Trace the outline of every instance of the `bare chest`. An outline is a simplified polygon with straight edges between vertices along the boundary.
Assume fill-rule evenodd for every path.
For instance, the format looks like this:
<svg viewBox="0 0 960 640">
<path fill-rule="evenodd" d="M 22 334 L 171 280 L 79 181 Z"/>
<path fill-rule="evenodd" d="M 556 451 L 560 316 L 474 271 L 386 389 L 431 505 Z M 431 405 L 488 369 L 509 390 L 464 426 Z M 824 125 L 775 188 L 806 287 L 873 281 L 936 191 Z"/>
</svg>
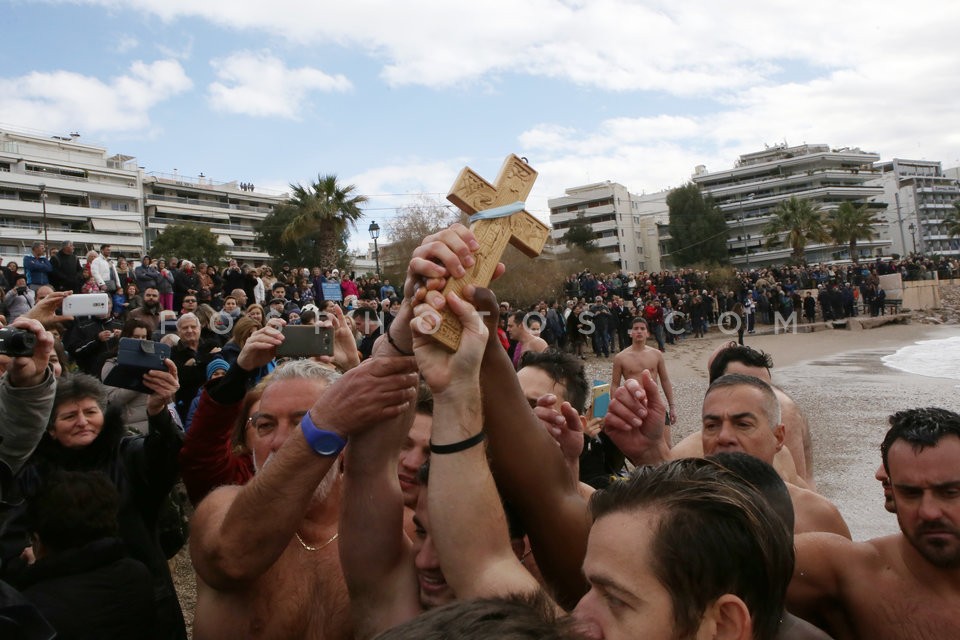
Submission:
<svg viewBox="0 0 960 640">
<path fill-rule="evenodd" d="M 954 640 L 960 637 L 960 595 L 949 597 L 929 592 L 916 584 L 896 577 L 887 576 L 873 585 L 861 585 L 852 610 L 851 628 L 855 629 L 857 638 L 866 639 L 881 638 L 885 640 Z"/>
<path fill-rule="evenodd" d="M 325 640 L 348 640 L 353 637 L 348 595 L 339 563 L 336 543 L 317 552 L 307 552 L 294 541 L 270 570 L 246 589 L 234 592 L 217 592 L 205 586 L 199 590 L 194 629 L 195 640 L 219 638 L 255 638 L 259 640 L 294 638 Z"/>
</svg>

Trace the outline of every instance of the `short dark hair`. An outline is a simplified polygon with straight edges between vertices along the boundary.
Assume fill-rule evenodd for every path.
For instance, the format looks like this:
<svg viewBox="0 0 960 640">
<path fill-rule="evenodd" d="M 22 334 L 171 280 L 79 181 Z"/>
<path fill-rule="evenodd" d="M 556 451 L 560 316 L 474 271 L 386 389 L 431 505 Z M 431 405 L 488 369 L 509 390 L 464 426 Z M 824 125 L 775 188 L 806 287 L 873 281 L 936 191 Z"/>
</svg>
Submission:
<svg viewBox="0 0 960 640">
<path fill-rule="evenodd" d="M 525 351 L 521 357 L 519 365 L 519 370 L 529 366 L 542 370 L 556 383 L 562 384 L 566 391 L 567 401 L 581 414 L 585 409 L 590 387 L 583 364 L 574 355 L 551 349 L 541 352 Z"/>
<path fill-rule="evenodd" d="M 912 446 L 915 452 L 921 452 L 924 448 L 936 446 L 943 437 L 950 435 L 960 436 L 960 414 L 941 408 L 928 407 L 901 411 L 889 416 L 890 427 L 881 445 L 881 453 L 884 466 L 888 474 L 890 473 L 888 462 L 889 450 L 896 440 L 903 440 Z"/>
<path fill-rule="evenodd" d="M 768 354 L 743 345 L 738 345 L 723 349 L 716 355 L 709 368 L 709 383 L 724 375 L 728 366 L 732 362 L 739 362 L 751 367 L 766 368 L 768 372 L 773 366 L 772 357 Z"/>
<path fill-rule="evenodd" d="M 550 599 L 541 591 L 531 594 L 519 594 L 496 598 L 457 601 L 424 613 L 377 636 L 377 640 L 486 640 L 491 637 L 500 640 L 578 640 L 584 637 L 574 629 L 574 622 L 571 617 L 558 615 Z"/>
<path fill-rule="evenodd" d="M 671 596 L 677 637 L 693 636 L 709 605 L 725 594 L 733 594 L 742 599 L 750 611 L 756 640 L 769 640 L 776 636 L 784 606 L 786 590 L 793 574 L 794 554 L 792 539 L 784 523 L 758 491 L 711 459 L 687 458 L 652 467 L 648 466 L 637 468 L 629 478 L 617 481 L 592 496 L 589 505 L 595 521 L 614 513 L 633 512 L 646 508 L 657 510 L 659 519 L 651 546 L 652 571 Z"/>
<path fill-rule="evenodd" d="M 631 328 L 638 324 L 642 324 L 647 327 L 649 332 L 649 323 L 645 317 L 639 316 L 635 316 L 631 321 Z"/>
<path fill-rule="evenodd" d="M 719 453 L 708 457 L 741 478 L 759 491 L 767 500 L 777 514 L 783 519 L 788 531 L 794 531 L 795 515 L 791 499 L 786 484 L 776 471 L 773 466 L 754 456 L 737 451 Z"/>
<path fill-rule="evenodd" d="M 63 403 L 90 398 L 95 399 L 102 410 L 106 408 L 106 400 L 104 387 L 99 380 L 87 374 L 78 373 L 65 375 L 58 379 L 53 408 L 50 414 L 48 425 L 48 430 L 54 424 L 58 409 Z"/>
<path fill-rule="evenodd" d="M 37 493 L 27 504 L 26 517 L 31 531 L 36 534 L 44 546 L 55 552 L 81 547 L 100 538 L 117 536 L 119 529 L 118 523 L 119 495 L 115 486 L 102 472 L 96 471 L 85 472 L 56 470 L 49 474 Z"/>
</svg>

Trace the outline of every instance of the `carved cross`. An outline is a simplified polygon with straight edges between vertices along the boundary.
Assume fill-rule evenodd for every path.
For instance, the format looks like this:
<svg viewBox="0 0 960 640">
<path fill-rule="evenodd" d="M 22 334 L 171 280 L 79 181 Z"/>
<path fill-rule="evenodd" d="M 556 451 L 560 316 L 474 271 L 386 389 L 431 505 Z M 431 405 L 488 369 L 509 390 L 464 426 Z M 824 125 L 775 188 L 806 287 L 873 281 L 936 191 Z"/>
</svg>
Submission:
<svg viewBox="0 0 960 640">
<path fill-rule="evenodd" d="M 470 227 L 481 247 L 474 255 L 476 263 L 463 278 L 448 281 L 443 295 L 452 290 L 459 295 L 468 283 L 487 288 L 508 242 L 530 257 L 536 257 L 541 253 L 549 235 L 549 228 L 521 207 L 536 180 L 537 172 L 518 156 L 511 154 L 506 159 L 493 186 L 467 166 L 460 173 L 446 198 L 468 215 L 520 202 L 518 212 L 507 216 L 475 221 Z M 432 337 L 454 352 L 459 346 L 462 330 L 461 322 L 446 308 L 442 314 L 442 325 Z"/>
</svg>

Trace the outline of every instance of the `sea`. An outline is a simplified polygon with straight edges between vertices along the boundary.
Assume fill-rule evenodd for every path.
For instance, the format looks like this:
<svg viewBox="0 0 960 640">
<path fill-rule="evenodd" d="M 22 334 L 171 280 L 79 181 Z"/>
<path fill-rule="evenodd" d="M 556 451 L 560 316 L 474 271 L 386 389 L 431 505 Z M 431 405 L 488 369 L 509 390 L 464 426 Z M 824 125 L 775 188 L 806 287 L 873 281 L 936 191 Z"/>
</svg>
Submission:
<svg viewBox="0 0 960 640">
<path fill-rule="evenodd" d="M 945 378 L 960 381 L 960 335 L 943 339 L 924 340 L 901 348 L 894 353 L 883 357 L 882 361 L 886 366 L 906 372 L 928 377 Z"/>
</svg>

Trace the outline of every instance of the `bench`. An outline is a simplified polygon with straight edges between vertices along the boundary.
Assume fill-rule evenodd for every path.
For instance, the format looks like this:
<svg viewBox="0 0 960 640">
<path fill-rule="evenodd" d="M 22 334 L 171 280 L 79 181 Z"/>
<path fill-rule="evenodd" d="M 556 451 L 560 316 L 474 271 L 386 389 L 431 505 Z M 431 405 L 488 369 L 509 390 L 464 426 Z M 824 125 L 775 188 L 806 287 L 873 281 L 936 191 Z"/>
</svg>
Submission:
<svg viewBox="0 0 960 640">
<path fill-rule="evenodd" d="M 900 312 L 902 305 L 902 299 L 888 299 L 890 298 L 884 300 L 883 306 L 886 311 L 892 314 L 896 314 Z"/>
</svg>

